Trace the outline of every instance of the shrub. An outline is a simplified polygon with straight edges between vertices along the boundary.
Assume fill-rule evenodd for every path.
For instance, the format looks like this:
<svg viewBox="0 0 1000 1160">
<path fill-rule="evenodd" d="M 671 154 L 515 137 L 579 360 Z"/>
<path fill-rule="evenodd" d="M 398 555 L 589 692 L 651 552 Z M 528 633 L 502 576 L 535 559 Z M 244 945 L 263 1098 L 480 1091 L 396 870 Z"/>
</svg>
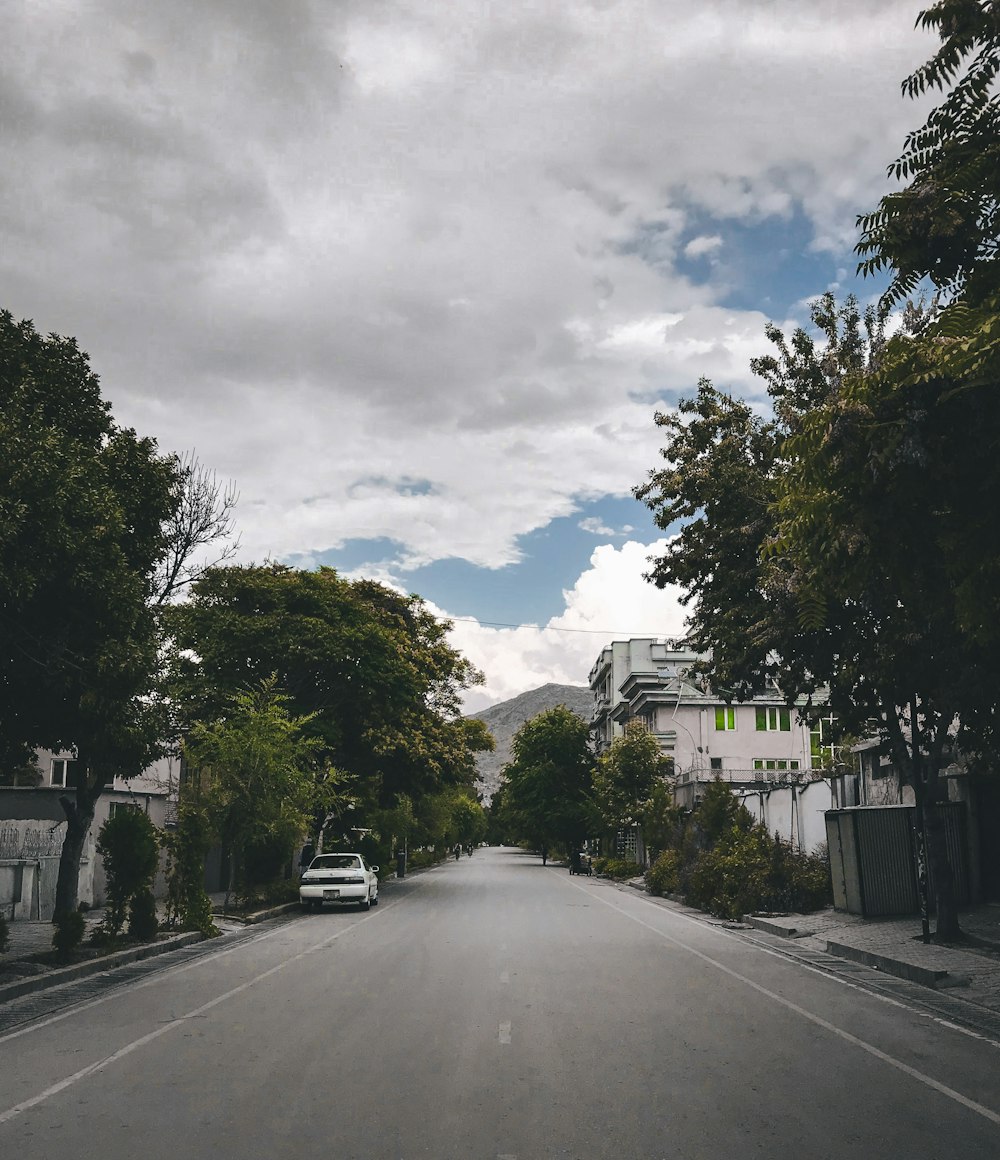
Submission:
<svg viewBox="0 0 1000 1160">
<path fill-rule="evenodd" d="M 0 953 L 4 953 L 9 950 L 10 944 L 9 931 L 7 921 L 4 915 L 0 912 Z"/>
<path fill-rule="evenodd" d="M 634 861 L 612 857 L 599 857 L 593 861 L 593 868 L 595 873 L 618 879 L 637 877 L 641 871 L 639 865 Z"/>
<path fill-rule="evenodd" d="M 171 927 L 179 923 L 183 929 L 200 931 L 209 938 L 221 933 L 212 920 L 211 902 L 204 888 L 206 854 L 214 841 L 214 833 L 206 811 L 196 801 L 182 800 L 179 805 L 176 829 L 164 836 L 168 859 L 167 872 L 167 898 L 166 907 L 167 925 Z"/>
<path fill-rule="evenodd" d="M 156 902 L 151 889 L 147 888 L 133 895 L 129 904 L 129 919 L 128 930 L 130 935 L 140 941 L 147 942 L 155 939 L 159 929 L 156 906 Z"/>
<path fill-rule="evenodd" d="M 139 810 L 126 809 L 118 811 L 103 824 L 99 832 L 96 847 L 103 860 L 107 881 L 107 906 L 104 925 L 108 938 L 114 940 L 124 927 L 129 901 L 136 895 L 151 889 L 158 865 L 159 844 L 156 830 L 147 815 Z"/>
<path fill-rule="evenodd" d="M 680 886 L 681 855 L 678 850 L 669 849 L 661 852 L 645 875 L 646 886 L 649 893 L 659 895 L 676 892 Z"/>
<path fill-rule="evenodd" d="M 55 927 L 52 943 L 59 961 L 67 962 L 71 959 L 73 951 L 79 946 L 82 941 L 85 929 L 85 919 L 83 914 L 77 910 L 61 912 L 55 916 L 53 920 Z"/>
</svg>

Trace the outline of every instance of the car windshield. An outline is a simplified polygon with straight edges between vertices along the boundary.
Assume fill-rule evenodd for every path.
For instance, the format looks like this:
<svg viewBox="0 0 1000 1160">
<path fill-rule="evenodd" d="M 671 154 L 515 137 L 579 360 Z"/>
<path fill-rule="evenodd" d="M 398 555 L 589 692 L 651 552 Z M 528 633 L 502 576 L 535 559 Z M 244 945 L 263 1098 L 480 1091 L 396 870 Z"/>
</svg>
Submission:
<svg viewBox="0 0 1000 1160">
<path fill-rule="evenodd" d="M 321 855 L 315 858 L 310 865 L 309 869 L 363 869 L 360 857 L 356 855 L 334 855 Z"/>
</svg>

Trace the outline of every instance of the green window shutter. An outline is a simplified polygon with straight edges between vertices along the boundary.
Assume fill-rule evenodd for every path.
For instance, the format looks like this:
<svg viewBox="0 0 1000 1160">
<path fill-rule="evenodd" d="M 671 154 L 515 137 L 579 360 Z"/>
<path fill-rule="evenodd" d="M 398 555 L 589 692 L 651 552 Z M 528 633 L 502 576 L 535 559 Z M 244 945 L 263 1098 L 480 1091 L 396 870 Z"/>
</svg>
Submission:
<svg viewBox="0 0 1000 1160">
<path fill-rule="evenodd" d="M 756 727 L 757 731 L 767 731 L 767 711 L 765 707 L 756 707 Z"/>
<path fill-rule="evenodd" d="M 798 760 L 792 760 L 789 764 L 790 770 L 799 770 L 800 764 Z"/>
<path fill-rule="evenodd" d="M 727 707 L 726 713 L 727 715 L 727 721 L 728 729 L 735 730 L 735 707 Z"/>
<path fill-rule="evenodd" d="M 764 763 L 762 759 L 754 759 L 753 764 L 754 770 L 762 770 L 764 767 Z"/>
<path fill-rule="evenodd" d="M 715 708 L 715 727 L 717 731 L 721 731 L 725 729 L 725 709 L 722 705 Z"/>
<path fill-rule="evenodd" d="M 781 708 L 779 712 L 780 714 L 780 731 L 790 731 L 790 710 L 787 708 Z"/>
</svg>

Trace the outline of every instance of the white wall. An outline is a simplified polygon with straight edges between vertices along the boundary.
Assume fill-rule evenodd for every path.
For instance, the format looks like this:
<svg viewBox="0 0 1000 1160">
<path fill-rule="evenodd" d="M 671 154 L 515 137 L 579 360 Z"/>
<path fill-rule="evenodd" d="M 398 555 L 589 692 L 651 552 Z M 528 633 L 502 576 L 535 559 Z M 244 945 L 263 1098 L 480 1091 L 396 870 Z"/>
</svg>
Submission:
<svg viewBox="0 0 1000 1160">
<path fill-rule="evenodd" d="M 821 780 L 794 787 L 784 786 L 742 795 L 743 803 L 757 821 L 764 821 L 769 833 L 775 834 L 799 848 L 811 853 L 826 841 L 825 812 L 833 806 L 829 783 Z"/>
</svg>

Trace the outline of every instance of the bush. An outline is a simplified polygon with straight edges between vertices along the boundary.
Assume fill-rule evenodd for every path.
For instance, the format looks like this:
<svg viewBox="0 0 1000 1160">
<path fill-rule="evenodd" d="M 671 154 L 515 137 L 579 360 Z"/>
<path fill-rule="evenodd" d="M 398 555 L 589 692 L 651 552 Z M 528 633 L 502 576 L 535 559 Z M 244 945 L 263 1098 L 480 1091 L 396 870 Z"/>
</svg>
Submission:
<svg viewBox="0 0 1000 1160">
<path fill-rule="evenodd" d="M 143 942 L 153 941 L 157 936 L 159 929 L 155 899 L 151 889 L 146 889 L 132 896 L 129 906 L 129 918 L 128 931 L 131 936 Z"/>
<path fill-rule="evenodd" d="M 653 864 L 645 875 L 645 879 L 648 892 L 655 895 L 661 895 L 677 892 L 680 886 L 681 856 L 679 850 L 669 849 L 660 853 Z"/>
<path fill-rule="evenodd" d="M 599 857 L 593 861 L 593 869 L 595 873 L 618 879 L 625 879 L 639 876 L 641 872 L 640 866 L 635 861 L 611 857 Z"/>
<path fill-rule="evenodd" d="M 7 921 L 4 915 L 0 912 L 0 953 L 4 953 L 9 950 L 10 944 L 9 931 Z"/>
<path fill-rule="evenodd" d="M 206 812 L 197 802 L 183 799 L 179 805 L 176 829 L 163 836 L 168 858 L 166 915 L 168 927 L 172 927 L 179 923 L 183 929 L 200 931 L 209 938 L 221 933 L 212 920 L 211 902 L 204 888 L 206 855 L 214 840 L 214 833 Z"/>
<path fill-rule="evenodd" d="M 118 811 L 103 824 L 99 832 L 96 847 L 103 860 L 107 881 L 107 906 L 104 924 L 107 937 L 113 941 L 120 933 L 125 923 L 129 902 L 134 896 L 151 889 L 158 865 L 159 845 L 156 830 L 147 815 L 139 810 L 126 809 Z"/>
<path fill-rule="evenodd" d="M 55 927 L 52 943 L 60 962 L 69 962 L 73 952 L 82 942 L 85 929 L 85 919 L 83 914 L 77 910 L 61 912 L 55 916 L 53 920 Z"/>
</svg>

